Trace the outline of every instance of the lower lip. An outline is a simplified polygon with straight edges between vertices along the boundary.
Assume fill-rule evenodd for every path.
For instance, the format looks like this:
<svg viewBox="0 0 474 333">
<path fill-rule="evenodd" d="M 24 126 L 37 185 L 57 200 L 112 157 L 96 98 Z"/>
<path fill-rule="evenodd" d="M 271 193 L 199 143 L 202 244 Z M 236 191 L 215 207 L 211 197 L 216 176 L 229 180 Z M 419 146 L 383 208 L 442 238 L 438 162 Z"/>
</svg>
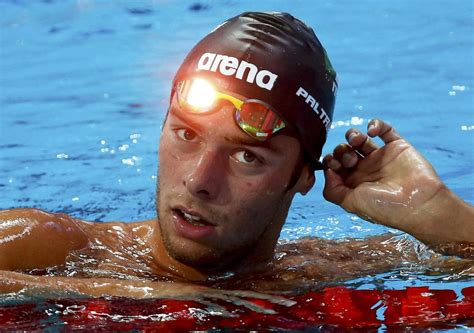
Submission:
<svg viewBox="0 0 474 333">
<path fill-rule="evenodd" d="M 188 222 L 182 215 L 175 211 L 173 213 L 173 220 L 174 220 L 177 232 L 182 236 L 189 239 L 200 239 L 211 235 L 214 231 L 215 227 L 210 225 L 204 225 L 200 226 L 194 225 Z"/>
</svg>

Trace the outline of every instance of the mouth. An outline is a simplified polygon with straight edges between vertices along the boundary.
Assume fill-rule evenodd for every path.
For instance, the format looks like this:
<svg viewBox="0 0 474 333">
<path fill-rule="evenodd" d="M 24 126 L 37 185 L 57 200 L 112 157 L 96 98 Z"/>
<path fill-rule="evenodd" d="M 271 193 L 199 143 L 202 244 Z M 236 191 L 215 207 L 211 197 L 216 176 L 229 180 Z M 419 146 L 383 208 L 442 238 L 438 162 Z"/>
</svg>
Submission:
<svg viewBox="0 0 474 333">
<path fill-rule="evenodd" d="M 194 211 L 188 210 L 182 207 L 178 207 L 174 209 L 173 210 L 173 211 L 182 216 L 185 220 L 191 224 L 198 226 L 206 225 L 211 226 L 215 226 L 214 224 L 210 222 L 203 218 L 203 216 L 199 213 Z"/>
<path fill-rule="evenodd" d="M 182 207 L 177 207 L 172 210 L 172 214 L 176 229 L 180 235 L 186 238 L 195 239 L 202 238 L 211 235 L 215 230 L 216 225 L 206 220 L 202 215 L 197 212 L 186 209 Z"/>
</svg>

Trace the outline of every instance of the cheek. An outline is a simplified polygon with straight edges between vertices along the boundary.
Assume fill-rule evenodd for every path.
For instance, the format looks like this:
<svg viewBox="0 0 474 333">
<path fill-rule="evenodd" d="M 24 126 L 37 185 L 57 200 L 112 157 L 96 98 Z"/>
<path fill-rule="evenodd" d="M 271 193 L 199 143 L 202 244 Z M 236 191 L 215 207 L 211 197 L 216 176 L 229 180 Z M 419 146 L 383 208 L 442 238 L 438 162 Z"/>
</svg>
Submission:
<svg viewBox="0 0 474 333">
<path fill-rule="evenodd" d="M 166 178 L 173 176 L 175 170 L 180 168 L 181 165 L 179 156 L 176 153 L 177 150 L 173 148 L 172 142 L 164 135 L 160 143 L 159 152 L 159 168 L 158 170 L 161 176 L 167 174 Z"/>
<path fill-rule="evenodd" d="M 238 244 L 250 240 L 255 240 L 263 236 L 264 232 L 274 222 L 278 212 L 281 200 L 273 196 L 269 196 L 262 192 L 258 193 L 254 191 L 252 195 L 242 199 L 238 204 L 234 201 L 234 206 L 226 212 L 227 220 L 221 231 L 221 236 L 225 239 L 228 244 Z"/>
<path fill-rule="evenodd" d="M 273 176 L 261 177 L 253 181 L 248 180 L 244 182 L 245 190 L 249 192 L 249 195 L 254 196 L 262 200 L 262 199 L 266 198 L 270 200 L 274 197 L 280 196 L 286 191 L 287 185 L 286 178 L 278 176 L 272 175 Z"/>
<path fill-rule="evenodd" d="M 240 186 L 234 186 L 233 205 L 237 209 L 234 216 L 238 218 L 250 218 L 270 214 L 275 211 L 279 204 L 284 193 L 284 186 L 275 183 L 277 182 L 273 179 L 262 178 L 254 181 L 246 181 L 238 185 Z"/>
<path fill-rule="evenodd" d="M 179 177 L 178 177 L 181 173 L 180 169 L 181 165 L 174 155 L 171 153 L 169 149 L 163 148 L 165 149 L 160 149 L 159 159 L 158 176 L 158 188 L 157 194 L 161 195 L 162 199 L 167 198 L 170 193 L 174 191 L 179 185 Z"/>
</svg>

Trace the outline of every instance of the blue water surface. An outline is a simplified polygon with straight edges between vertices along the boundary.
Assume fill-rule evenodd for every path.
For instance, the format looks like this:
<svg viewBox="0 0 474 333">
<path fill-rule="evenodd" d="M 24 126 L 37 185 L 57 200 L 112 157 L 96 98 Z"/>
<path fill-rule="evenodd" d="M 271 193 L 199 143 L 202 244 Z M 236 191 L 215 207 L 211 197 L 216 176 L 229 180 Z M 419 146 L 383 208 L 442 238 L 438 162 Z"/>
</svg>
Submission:
<svg viewBox="0 0 474 333">
<path fill-rule="evenodd" d="M 473 1 L 248 1 L 223 0 L 191 1 L 166 0 L 146 1 L 21 1 L 0 1 L 0 209 L 19 207 L 34 207 L 96 221 L 135 221 L 154 217 L 158 142 L 168 103 L 171 80 L 178 66 L 192 46 L 218 24 L 243 11 L 287 11 L 312 26 L 325 47 L 338 74 L 339 88 L 333 125 L 324 152 L 329 152 L 343 140 L 345 131 L 352 126 L 364 130 L 370 118 L 383 118 L 392 124 L 429 159 L 448 186 L 469 203 L 474 204 L 473 145 L 474 141 L 473 84 L 474 26 Z M 291 239 L 307 235 L 328 238 L 359 237 L 387 232 L 386 228 L 366 222 L 325 201 L 322 197 L 323 175 L 318 173 L 316 187 L 306 196 L 296 198 L 280 238 Z M 388 287 L 400 288 L 409 285 L 428 285 L 458 290 L 472 284 L 469 280 L 408 274 L 404 277 L 384 275 L 351 281 L 361 286 L 374 286 L 377 280 Z"/>
<path fill-rule="evenodd" d="M 90 220 L 138 220 L 153 217 L 159 135 L 167 106 L 171 79 L 184 56 L 196 42 L 222 21 L 245 10 L 271 10 L 288 11 L 312 26 L 325 46 L 338 73 L 340 85 L 333 127 L 325 151 L 329 151 L 343 139 L 343 134 L 351 125 L 364 130 L 369 119 L 379 117 L 388 120 L 432 162 L 442 178 L 453 190 L 470 203 L 474 203 L 473 180 L 473 37 L 472 1 L 454 1 L 448 6 L 442 1 L 371 1 L 363 3 L 350 1 L 201 1 L 77 1 L 1 1 L 1 89 L 0 208 L 24 206 L 66 212 Z M 338 233 L 333 224 L 342 225 L 343 234 L 360 234 L 359 228 L 351 231 L 352 226 L 373 230 L 372 225 L 352 219 L 337 207 L 325 202 L 320 195 L 323 182 L 321 173 L 316 188 L 307 196 L 296 200 L 284 236 L 291 237 L 294 229 L 312 227 L 311 233 L 331 237 L 332 233 L 313 230 L 322 223 Z"/>
</svg>

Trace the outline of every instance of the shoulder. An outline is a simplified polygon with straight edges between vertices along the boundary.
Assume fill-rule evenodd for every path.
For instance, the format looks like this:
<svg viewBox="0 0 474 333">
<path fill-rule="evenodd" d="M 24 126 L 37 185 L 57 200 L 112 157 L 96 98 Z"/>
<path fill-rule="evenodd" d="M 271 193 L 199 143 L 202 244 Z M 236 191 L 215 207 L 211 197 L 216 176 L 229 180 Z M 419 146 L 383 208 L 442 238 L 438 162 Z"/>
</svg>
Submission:
<svg viewBox="0 0 474 333">
<path fill-rule="evenodd" d="M 101 234 L 103 235 L 107 234 L 110 236 L 114 236 L 126 235 L 130 237 L 146 238 L 151 235 L 154 225 L 155 220 L 145 220 L 147 221 L 133 222 L 122 222 L 118 221 L 106 222 L 93 222 L 95 223 L 81 221 L 87 224 L 86 225 L 85 228 L 95 235 Z"/>
<path fill-rule="evenodd" d="M 131 233 L 144 233 L 152 227 L 154 220 L 128 223 L 126 222 L 91 222 L 76 218 L 64 213 L 53 213 L 38 209 L 32 208 L 15 208 L 17 209 L 0 210 L 0 225 L 4 226 L 0 229 L 13 228 L 17 227 L 22 229 L 27 228 L 41 229 L 54 233 L 65 233 L 78 236 L 90 237 L 102 231 L 107 231 L 122 230 Z"/>
<path fill-rule="evenodd" d="M 52 234 L 68 232 L 69 233 L 84 233 L 80 225 L 86 225 L 86 222 L 81 220 L 76 219 L 66 214 L 60 213 L 50 213 L 42 210 L 31 208 L 20 208 L 14 209 L 0 211 L 0 223 L 2 226 L 2 230 L 11 229 L 9 230 L 20 229 L 28 231 L 36 230 L 37 231 L 42 230 L 46 232 L 51 232 Z"/>
<path fill-rule="evenodd" d="M 0 211 L 0 269 L 12 270 L 17 269 L 28 269 L 49 267 L 64 263 L 69 254 L 75 251 L 89 248 L 95 244 L 127 244 L 135 240 L 142 238 L 151 233 L 151 222 L 124 223 L 120 222 L 98 223 L 89 222 L 61 213 L 50 213 L 37 209 L 25 208 Z"/>
<path fill-rule="evenodd" d="M 88 240 L 87 223 L 74 218 L 65 214 L 49 213 L 41 210 L 28 208 L 23 208 L 0 211 L 0 267 L 3 269 L 17 269 L 40 268 L 58 264 L 64 261 L 65 256 L 71 251 L 77 249 L 87 246 Z"/>
<path fill-rule="evenodd" d="M 59 244 L 66 244 L 75 248 L 83 246 L 87 243 L 88 236 L 93 228 L 93 224 L 73 217 L 63 213 L 51 213 L 39 209 L 29 208 L 20 208 L 0 211 L 0 232 L 5 235 L 16 235 L 20 238 L 24 238 L 30 244 L 37 241 L 47 243 L 48 240 L 60 242 Z"/>
</svg>

